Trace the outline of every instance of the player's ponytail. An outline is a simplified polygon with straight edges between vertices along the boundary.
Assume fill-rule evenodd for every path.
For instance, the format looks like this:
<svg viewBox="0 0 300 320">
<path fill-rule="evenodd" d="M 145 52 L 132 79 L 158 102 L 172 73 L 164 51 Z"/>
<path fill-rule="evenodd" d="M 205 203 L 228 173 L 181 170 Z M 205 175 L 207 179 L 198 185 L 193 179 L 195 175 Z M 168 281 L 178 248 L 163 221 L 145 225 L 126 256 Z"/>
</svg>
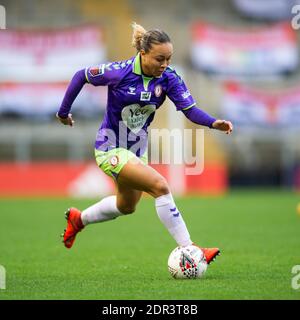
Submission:
<svg viewBox="0 0 300 320">
<path fill-rule="evenodd" d="M 146 34 L 147 31 L 140 25 L 135 22 L 133 22 L 132 25 L 133 30 L 132 41 L 132 46 L 139 52 L 142 48 L 142 41 L 144 34 Z"/>
<path fill-rule="evenodd" d="M 134 22 L 132 24 L 133 31 L 132 40 L 132 45 L 139 53 L 142 49 L 143 50 L 147 53 L 151 48 L 153 44 L 158 44 L 171 42 L 170 38 L 169 37 L 164 31 L 158 30 L 153 30 L 147 31 L 140 25 Z"/>
</svg>

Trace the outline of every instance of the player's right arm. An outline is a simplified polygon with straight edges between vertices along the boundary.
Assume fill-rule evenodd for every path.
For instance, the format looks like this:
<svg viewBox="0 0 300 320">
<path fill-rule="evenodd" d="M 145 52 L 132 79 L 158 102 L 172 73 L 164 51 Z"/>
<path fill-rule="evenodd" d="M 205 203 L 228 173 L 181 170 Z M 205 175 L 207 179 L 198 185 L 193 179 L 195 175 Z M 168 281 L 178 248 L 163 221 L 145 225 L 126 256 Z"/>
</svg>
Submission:
<svg viewBox="0 0 300 320">
<path fill-rule="evenodd" d="M 115 63 L 111 63 L 106 65 L 104 64 L 95 67 L 91 67 L 80 70 L 76 72 L 69 84 L 64 97 L 61 105 L 56 115 L 59 121 L 65 125 L 73 126 L 74 122 L 70 111 L 73 103 L 85 84 L 89 83 L 95 86 L 101 86 L 112 85 L 118 82 L 121 76 L 121 69 L 115 68 L 111 68 Z"/>
</svg>

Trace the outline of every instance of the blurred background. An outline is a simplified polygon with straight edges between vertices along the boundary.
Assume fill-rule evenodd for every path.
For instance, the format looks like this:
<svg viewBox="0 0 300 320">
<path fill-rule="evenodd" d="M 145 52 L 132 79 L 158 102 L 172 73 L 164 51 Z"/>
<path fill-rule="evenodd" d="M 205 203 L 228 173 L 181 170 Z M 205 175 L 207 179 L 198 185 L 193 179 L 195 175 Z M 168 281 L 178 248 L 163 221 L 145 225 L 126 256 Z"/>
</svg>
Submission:
<svg viewBox="0 0 300 320">
<path fill-rule="evenodd" d="M 2 0 L 0 4 L 6 9 L 6 30 L 0 30 L 0 196 L 42 196 L 46 195 L 92 197 L 111 193 L 113 189 L 112 183 L 97 167 L 94 161 L 94 140 L 105 109 L 106 97 L 106 88 L 85 86 L 75 102 L 72 111 L 76 124 L 72 129 L 59 124 L 55 118 L 69 81 L 77 70 L 102 63 L 130 58 L 135 52 L 131 45 L 131 22 L 135 21 L 148 29 L 158 28 L 167 32 L 171 38 L 175 49 L 172 63 L 183 77 L 199 107 L 216 117 L 232 120 L 235 130 L 230 136 L 205 128 L 205 161 L 203 174 L 195 176 L 185 174 L 182 166 L 154 165 L 158 170 L 165 174 L 176 194 L 224 194 L 231 188 L 253 187 L 280 188 L 295 191 L 300 190 L 300 102 L 299 31 L 292 27 L 292 19 L 296 18 L 292 10 L 300 1 L 288 0 L 166 0 L 162 1 L 120 0 L 52 0 Z M 151 128 L 197 128 L 168 102 L 159 110 Z M 197 148 L 195 140 L 191 148 Z"/>
</svg>

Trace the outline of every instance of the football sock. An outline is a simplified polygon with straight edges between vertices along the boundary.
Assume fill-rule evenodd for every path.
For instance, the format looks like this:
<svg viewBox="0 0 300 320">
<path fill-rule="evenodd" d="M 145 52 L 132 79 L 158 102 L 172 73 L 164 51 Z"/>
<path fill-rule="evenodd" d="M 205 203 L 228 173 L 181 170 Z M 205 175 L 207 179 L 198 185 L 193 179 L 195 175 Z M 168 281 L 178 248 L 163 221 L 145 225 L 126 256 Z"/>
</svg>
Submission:
<svg viewBox="0 0 300 320">
<path fill-rule="evenodd" d="M 86 225 L 92 223 L 102 222 L 114 219 L 123 214 L 118 210 L 116 203 L 116 196 L 109 196 L 104 198 L 99 202 L 84 210 L 81 214 L 81 218 L 84 225 Z"/>
<path fill-rule="evenodd" d="M 155 199 L 155 204 L 157 213 L 160 219 L 179 246 L 184 246 L 191 245 L 192 243 L 190 236 L 184 221 L 179 211 L 176 206 L 171 193 L 160 196 Z"/>
</svg>

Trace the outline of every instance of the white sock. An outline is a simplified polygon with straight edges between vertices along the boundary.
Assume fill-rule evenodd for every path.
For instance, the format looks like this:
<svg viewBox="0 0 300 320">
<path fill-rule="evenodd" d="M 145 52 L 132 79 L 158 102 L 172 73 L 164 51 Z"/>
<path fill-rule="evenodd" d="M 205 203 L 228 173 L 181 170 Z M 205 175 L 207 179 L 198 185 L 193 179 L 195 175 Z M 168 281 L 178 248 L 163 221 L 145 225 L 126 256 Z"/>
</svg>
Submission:
<svg viewBox="0 0 300 320">
<path fill-rule="evenodd" d="M 84 225 L 86 225 L 92 223 L 102 222 L 114 219 L 123 214 L 118 210 L 116 203 L 116 196 L 110 196 L 104 198 L 99 202 L 84 210 L 81 214 L 81 218 Z"/>
<path fill-rule="evenodd" d="M 191 245 L 192 243 L 190 236 L 184 221 L 179 211 L 176 206 L 171 193 L 164 195 L 160 196 L 155 199 L 155 204 L 158 216 L 169 232 L 175 240 L 179 246 L 184 246 Z"/>
</svg>

